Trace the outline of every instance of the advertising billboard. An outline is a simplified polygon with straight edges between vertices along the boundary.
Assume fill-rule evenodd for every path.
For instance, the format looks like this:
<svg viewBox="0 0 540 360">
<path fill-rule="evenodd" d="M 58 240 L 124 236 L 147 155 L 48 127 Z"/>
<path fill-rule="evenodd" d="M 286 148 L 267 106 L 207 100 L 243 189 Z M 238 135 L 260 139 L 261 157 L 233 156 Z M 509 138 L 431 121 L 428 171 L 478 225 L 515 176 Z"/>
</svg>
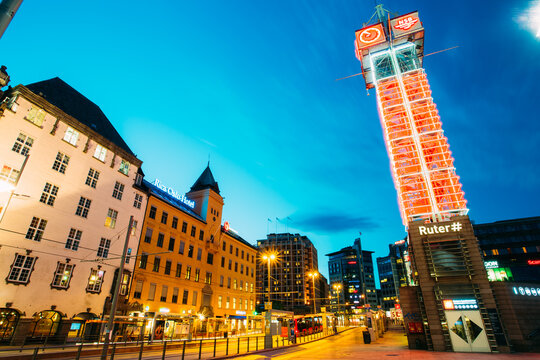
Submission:
<svg viewBox="0 0 540 360">
<path fill-rule="evenodd" d="M 390 25 L 394 37 L 397 38 L 417 31 L 422 30 L 422 25 L 419 19 L 418 15 L 418 11 L 413 12 L 390 20 Z"/>
<path fill-rule="evenodd" d="M 355 32 L 356 38 L 356 47 L 357 51 L 379 44 L 386 41 L 386 37 L 382 22 L 374 25 L 366 27 Z"/>
</svg>

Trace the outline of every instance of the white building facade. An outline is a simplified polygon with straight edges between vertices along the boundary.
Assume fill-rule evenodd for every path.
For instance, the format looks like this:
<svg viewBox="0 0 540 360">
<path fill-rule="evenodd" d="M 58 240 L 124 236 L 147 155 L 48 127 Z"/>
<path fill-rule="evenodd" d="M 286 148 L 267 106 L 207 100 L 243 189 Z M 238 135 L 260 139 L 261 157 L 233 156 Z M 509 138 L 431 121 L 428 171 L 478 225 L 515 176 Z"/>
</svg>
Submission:
<svg viewBox="0 0 540 360">
<path fill-rule="evenodd" d="M 18 85 L 6 93 L 0 111 L 0 279 L 0 308 L 15 309 L 27 317 L 52 309 L 70 318 L 80 313 L 102 314 L 106 297 L 110 296 L 114 275 L 119 266 L 131 215 L 138 225 L 129 235 L 128 254 L 136 254 L 146 206 L 146 195 L 135 183 L 141 176 L 138 171 L 142 162 L 134 155 L 99 108 L 59 78 L 55 78 L 25 86 Z M 127 295 L 135 257 L 126 261 L 120 294 Z"/>
</svg>

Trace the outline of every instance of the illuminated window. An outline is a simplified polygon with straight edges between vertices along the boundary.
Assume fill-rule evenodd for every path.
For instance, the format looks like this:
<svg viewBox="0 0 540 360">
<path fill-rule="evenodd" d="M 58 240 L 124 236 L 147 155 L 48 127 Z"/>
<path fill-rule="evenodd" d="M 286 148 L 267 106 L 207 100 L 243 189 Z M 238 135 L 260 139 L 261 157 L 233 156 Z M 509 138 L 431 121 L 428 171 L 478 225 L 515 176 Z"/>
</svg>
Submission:
<svg viewBox="0 0 540 360">
<path fill-rule="evenodd" d="M 60 152 L 58 152 L 56 156 L 55 160 L 53 164 L 52 169 L 59 172 L 63 174 L 65 174 L 66 169 L 68 164 L 69 164 L 70 157 Z"/>
<path fill-rule="evenodd" d="M 191 274 L 191 266 L 187 266 L 186 269 L 186 274 L 185 276 L 186 280 L 190 280 Z"/>
<path fill-rule="evenodd" d="M 120 166 L 118 171 L 125 175 L 128 175 L 130 164 L 130 163 L 125 160 L 121 160 Z"/>
<path fill-rule="evenodd" d="M 177 263 L 177 265 L 175 275 L 177 277 L 181 277 L 182 268 L 182 264 L 181 263 Z"/>
<path fill-rule="evenodd" d="M 236 309 L 236 299 L 237 298 L 233 297 L 233 309 Z"/>
<path fill-rule="evenodd" d="M 22 133 L 20 133 L 15 142 L 12 148 L 13 151 L 22 155 L 28 155 L 31 147 L 32 147 L 34 140 L 34 139 Z"/>
<path fill-rule="evenodd" d="M 45 113 L 43 110 L 35 107 L 31 107 L 25 118 L 27 120 L 37 126 L 42 127 L 44 121 Z"/>
<path fill-rule="evenodd" d="M 103 270 L 95 269 L 91 269 L 91 273 L 89 278 L 88 283 L 86 290 L 88 292 L 94 293 L 98 293 L 101 291 L 101 287 L 103 280 L 104 275 L 104 271 Z"/>
<path fill-rule="evenodd" d="M 51 287 L 55 288 L 68 289 L 71 278 L 74 265 L 71 264 L 58 262 L 57 265 L 56 271 L 55 271 Z"/>
<path fill-rule="evenodd" d="M 22 284 L 28 283 L 31 274 L 33 270 L 36 259 L 36 257 L 25 255 L 15 254 L 15 258 L 7 278 L 6 279 L 7 282 Z"/>
<path fill-rule="evenodd" d="M 200 269 L 196 268 L 195 272 L 195 276 L 194 281 L 198 282 L 199 281 L 200 273 Z"/>
<path fill-rule="evenodd" d="M 53 185 L 47 182 L 44 187 L 40 200 L 43 203 L 50 206 L 53 206 L 58 193 L 59 187 L 55 185 Z"/>
<path fill-rule="evenodd" d="M 226 304 L 225 308 L 228 309 L 230 308 L 230 297 L 227 297 L 226 300 Z"/>
<path fill-rule="evenodd" d="M 68 127 L 64 136 L 63 140 L 69 143 L 74 146 L 76 146 L 79 135 L 79 132 L 70 127 Z"/>
<path fill-rule="evenodd" d="M 91 200 L 81 196 L 77 207 L 75 215 L 81 216 L 82 217 L 87 218 L 89 210 L 91 204 Z"/>
<path fill-rule="evenodd" d="M 85 184 L 93 188 L 96 188 L 97 183 L 100 174 L 99 171 L 90 168 L 86 179 Z"/>
<path fill-rule="evenodd" d="M 156 256 L 155 256 L 153 264 L 153 268 L 152 271 L 155 272 L 159 272 L 160 264 L 160 257 Z"/>
<path fill-rule="evenodd" d="M 78 249 L 82 234 L 82 231 L 74 228 L 71 228 L 69 233 L 67 239 L 65 247 L 66 249 L 70 249 L 75 251 L 78 250 Z"/>
<path fill-rule="evenodd" d="M 20 171 L 12 168 L 6 165 L 4 165 L 0 174 L 0 180 L 5 181 L 11 184 L 15 185 L 20 175 Z"/>
<path fill-rule="evenodd" d="M 120 200 L 122 199 L 124 188 L 124 184 L 117 182 L 115 182 L 115 185 L 113 190 L 112 197 L 117 199 Z"/>
<path fill-rule="evenodd" d="M 108 211 L 105 223 L 105 226 L 110 228 L 113 229 L 115 228 L 116 223 L 118 215 L 118 213 L 116 210 L 112 209 L 109 208 Z"/>
<path fill-rule="evenodd" d="M 25 238 L 31 240 L 37 241 L 41 241 L 47 222 L 47 220 L 38 218 L 37 217 L 33 217 L 31 221 L 31 223 L 27 231 Z"/>
<path fill-rule="evenodd" d="M 107 258 L 108 256 L 109 251 L 111 242 L 109 239 L 101 238 L 99 248 L 98 246 L 97 255 L 99 257 Z"/>
<path fill-rule="evenodd" d="M 93 157 L 103 162 L 105 161 L 107 150 L 106 148 L 99 144 L 97 144 Z"/>
<path fill-rule="evenodd" d="M 222 307 L 222 297 L 220 294 L 218 297 L 218 309 L 221 309 Z"/>
<path fill-rule="evenodd" d="M 146 269 L 147 265 L 148 258 L 148 254 L 144 253 L 143 252 L 140 258 L 139 267 L 139 268 L 144 269 Z"/>
</svg>

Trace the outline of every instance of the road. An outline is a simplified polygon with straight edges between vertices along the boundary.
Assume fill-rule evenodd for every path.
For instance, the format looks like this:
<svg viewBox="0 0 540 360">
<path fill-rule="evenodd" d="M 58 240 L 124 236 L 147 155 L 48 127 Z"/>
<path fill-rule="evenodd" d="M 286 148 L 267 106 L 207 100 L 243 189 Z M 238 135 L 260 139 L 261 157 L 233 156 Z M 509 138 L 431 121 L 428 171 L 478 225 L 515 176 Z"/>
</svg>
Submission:
<svg viewBox="0 0 540 360">
<path fill-rule="evenodd" d="M 255 360 L 263 360 L 267 359 L 286 360 L 345 359 L 367 359 L 371 360 L 382 359 L 441 360 L 481 360 L 510 359 L 514 360 L 521 359 L 540 359 L 540 354 L 523 353 L 519 354 L 464 353 L 436 352 L 408 349 L 406 337 L 402 331 L 388 331 L 383 337 L 370 344 L 364 344 L 361 330 L 356 328 L 336 336 L 303 345 L 262 353 L 238 357 L 234 359 Z"/>
</svg>

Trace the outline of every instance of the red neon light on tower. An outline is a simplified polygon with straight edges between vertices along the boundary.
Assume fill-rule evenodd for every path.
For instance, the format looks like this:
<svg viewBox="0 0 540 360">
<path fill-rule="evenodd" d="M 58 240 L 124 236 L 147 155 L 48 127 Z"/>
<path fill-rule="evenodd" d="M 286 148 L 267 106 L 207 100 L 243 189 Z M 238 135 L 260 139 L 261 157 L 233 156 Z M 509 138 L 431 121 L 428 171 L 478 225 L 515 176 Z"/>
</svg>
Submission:
<svg viewBox="0 0 540 360">
<path fill-rule="evenodd" d="M 447 139 L 444 135 L 439 115 L 432 97 L 426 74 L 422 67 L 424 30 L 416 12 L 388 20 L 384 18 L 385 12 L 379 4 L 376 8 L 380 22 L 356 31 L 356 55 L 362 64 L 362 72 L 368 89 L 375 88 L 380 119 L 390 160 L 402 218 L 405 226 L 411 221 L 422 220 L 442 221 L 454 215 L 466 215 L 468 211 L 461 184 L 455 170 Z"/>
</svg>

